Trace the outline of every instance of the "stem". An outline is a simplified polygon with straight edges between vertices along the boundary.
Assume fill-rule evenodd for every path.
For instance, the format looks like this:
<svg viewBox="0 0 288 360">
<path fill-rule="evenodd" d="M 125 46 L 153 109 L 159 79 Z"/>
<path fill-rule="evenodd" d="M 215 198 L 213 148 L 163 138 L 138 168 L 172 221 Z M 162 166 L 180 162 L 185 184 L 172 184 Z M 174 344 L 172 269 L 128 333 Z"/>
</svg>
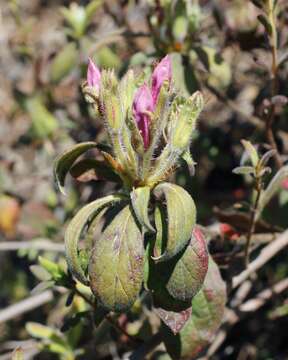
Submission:
<svg viewBox="0 0 288 360">
<path fill-rule="evenodd" d="M 254 233 L 255 229 L 257 214 L 262 188 L 261 179 L 257 177 L 256 178 L 255 189 L 257 193 L 255 201 L 251 214 L 249 229 L 249 230 L 245 247 L 245 251 L 244 258 L 245 268 L 247 268 L 249 264 L 249 252 L 251 241 L 251 239 Z"/>
<path fill-rule="evenodd" d="M 145 343 L 140 347 L 133 352 L 129 357 L 129 360 L 134 360 L 145 359 L 147 355 L 153 351 L 162 341 L 162 335 L 159 333 L 157 333 L 150 338 L 150 340 Z"/>
<path fill-rule="evenodd" d="M 129 340 L 135 344 L 143 343 L 142 342 L 142 340 L 136 337 L 132 336 L 126 332 L 126 330 L 121 327 L 118 322 L 114 320 L 111 316 L 109 314 L 105 316 L 106 320 L 117 330 L 128 338 L 129 338 Z"/>
<path fill-rule="evenodd" d="M 278 91 L 278 78 L 277 80 L 278 72 L 278 51 L 277 53 L 278 45 L 277 33 L 275 12 L 274 1 L 276 0 L 268 0 L 268 4 L 267 13 L 272 32 L 270 38 L 270 42 L 272 57 L 272 62 L 270 74 L 271 80 L 271 98 L 277 95 Z M 279 170 L 282 165 L 282 161 L 280 156 L 278 152 L 277 146 L 272 128 L 275 118 L 275 105 L 271 103 L 271 108 L 267 116 L 266 121 L 266 136 L 267 140 L 271 146 L 271 148 L 276 150 L 275 157 L 276 164 Z"/>
</svg>

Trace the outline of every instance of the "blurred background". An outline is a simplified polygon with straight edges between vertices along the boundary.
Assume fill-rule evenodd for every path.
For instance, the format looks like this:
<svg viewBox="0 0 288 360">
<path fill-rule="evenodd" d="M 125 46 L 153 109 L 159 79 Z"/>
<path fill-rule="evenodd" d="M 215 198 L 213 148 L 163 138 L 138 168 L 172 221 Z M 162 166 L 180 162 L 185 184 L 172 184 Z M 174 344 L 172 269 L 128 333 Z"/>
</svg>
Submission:
<svg viewBox="0 0 288 360">
<path fill-rule="evenodd" d="M 77 209 L 90 200 L 113 191 L 113 184 L 82 178 L 67 178 L 67 197 L 58 194 L 53 181 L 52 171 L 54 158 L 72 145 L 82 141 L 105 141 L 102 125 L 84 100 L 80 87 L 86 76 L 87 60 L 90 56 L 100 68 L 113 68 L 120 78 L 129 67 L 149 73 L 157 61 L 169 52 L 173 61 L 173 76 L 175 87 L 187 95 L 199 89 L 204 93 L 206 105 L 198 124 L 190 150 L 196 163 L 195 169 L 184 166 L 176 172 L 173 180 L 187 189 L 195 200 L 198 210 L 198 223 L 204 226 L 227 224 L 244 232 L 247 227 L 247 205 L 251 197 L 251 179 L 231 173 L 239 165 L 243 151 L 240 139 L 248 139 L 258 146 L 259 152 L 267 150 L 264 121 L 265 102 L 271 95 L 271 53 L 265 29 L 258 20 L 259 9 L 247 0 L 201 0 L 197 1 L 147 0 L 114 1 L 0 0 L 0 272 L 0 360 L 10 359 L 9 352 L 21 344 L 28 359 L 117 359 L 114 349 L 115 341 L 100 335 L 93 337 L 86 322 L 63 335 L 64 346 L 49 346 L 34 323 L 40 323 L 59 330 L 70 309 L 65 308 L 65 294 L 45 290 L 41 304 L 24 311 L 4 312 L 7 307 L 31 296 L 31 291 L 38 283 L 28 266 L 35 264 L 39 255 L 44 255 L 54 261 L 63 261 L 63 235 L 66 224 Z M 288 293 L 283 293 L 234 325 L 220 347 L 210 358 L 217 359 L 287 359 Z M 278 93 L 284 97 L 288 94 L 288 3 L 279 0 L 278 23 L 279 50 Z M 239 245 L 236 238 L 220 231 L 220 237 L 211 248 L 225 278 L 230 278 L 235 270 Z M 281 231 L 288 227 L 288 184 L 283 184 L 278 195 L 264 212 L 266 231 Z M 284 251 L 260 271 L 252 295 L 288 276 L 288 255 Z M 284 156 L 288 154 L 288 108 L 284 99 L 275 114 L 275 136 L 278 148 Z M 86 308 L 80 300 L 73 305 L 77 312 Z M 271 168 L 274 173 L 277 166 L 271 161 Z M 98 341 L 96 351 L 92 341 Z"/>
</svg>

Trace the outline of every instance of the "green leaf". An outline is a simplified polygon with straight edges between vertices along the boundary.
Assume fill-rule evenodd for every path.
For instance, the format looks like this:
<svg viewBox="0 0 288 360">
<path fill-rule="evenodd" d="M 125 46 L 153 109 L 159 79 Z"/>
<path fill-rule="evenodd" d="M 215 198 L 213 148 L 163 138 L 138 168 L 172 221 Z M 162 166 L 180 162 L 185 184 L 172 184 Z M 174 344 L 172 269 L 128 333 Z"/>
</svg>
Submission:
<svg viewBox="0 0 288 360">
<path fill-rule="evenodd" d="M 180 258 L 176 264 L 167 282 L 166 287 L 170 295 L 175 299 L 183 301 L 191 301 L 192 299 L 198 292 L 202 286 L 208 269 L 208 253 L 205 239 L 201 231 L 198 227 L 195 227 L 189 244 L 185 250 L 184 254 Z"/>
<path fill-rule="evenodd" d="M 78 54 L 75 42 L 70 42 L 59 52 L 53 60 L 51 64 L 50 72 L 51 80 L 52 82 L 57 83 L 70 73 L 75 67 L 77 64 L 78 58 Z"/>
<path fill-rule="evenodd" d="M 256 167 L 259 161 L 259 157 L 257 152 L 255 148 L 250 141 L 242 140 L 241 141 L 241 142 L 250 158 L 251 162 L 254 168 L 255 167 Z"/>
<path fill-rule="evenodd" d="M 97 147 L 97 144 L 94 142 L 84 142 L 74 146 L 65 152 L 55 160 L 54 165 L 54 176 L 56 184 L 61 192 L 65 194 L 64 188 L 65 178 L 70 169 L 77 158 L 88 150 Z"/>
<path fill-rule="evenodd" d="M 255 170 L 254 167 L 250 166 L 239 166 L 241 167 L 237 167 L 233 169 L 233 173 L 235 174 L 242 175 L 253 175 L 255 174 Z"/>
<path fill-rule="evenodd" d="M 63 271 L 58 264 L 49 260 L 48 259 L 41 256 L 39 256 L 38 259 L 39 263 L 42 267 L 45 270 L 49 273 L 54 280 L 57 280 L 62 278 L 64 272 Z"/>
<path fill-rule="evenodd" d="M 189 23 L 188 25 L 188 18 L 187 20 L 186 16 L 177 16 L 174 21 L 172 29 L 172 32 L 174 39 L 180 42 L 183 42 L 187 35 Z"/>
<path fill-rule="evenodd" d="M 54 134 L 59 127 L 57 119 L 53 116 L 51 112 L 49 112 L 40 96 L 36 96 L 28 98 L 24 101 L 24 106 L 30 116 L 32 123 L 32 132 L 37 138 L 44 139 Z"/>
<path fill-rule="evenodd" d="M 258 210 L 258 217 L 259 217 L 261 213 L 276 193 L 281 190 L 281 184 L 287 177 L 288 179 L 288 165 L 285 165 L 278 171 L 272 179 L 267 187 L 262 193 L 261 197 L 260 198 Z"/>
<path fill-rule="evenodd" d="M 151 224 L 149 219 L 148 210 L 150 198 L 150 194 L 151 190 L 150 187 L 146 186 L 148 187 L 140 187 L 135 189 L 130 193 L 133 209 L 137 218 L 137 219 L 142 226 L 147 230 L 151 232 L 155 232 L 155 230 Z"/>
<path fill-rule="evenodd" d="M 71 167 L 70 172 L 71 176 L 78 181 L 83 182 L 87 182 L 93 180 L 103 180 L 115 182 L 121 182 L 120 178 L 105 162 L 92 159 L 85 159 L 81 160 Z"/>
<path fill-rule="evenodd" d="M 28 333 L 32 336 L 36 338 L 43 339 L 50 339 L 55 335 L 56 331 L 56 330 L 52 328 L 38 323 L 32 322 L 28 322 L 26 325 L 26 329 Z"/>
<path fill-rule="evenodd" d="M 88 3 L 85 9 L 86 15 L 86 22 L 89 23 L 92 19 L 93 16 L 100 6 L 102 5 L 103 1 L 104 0 L 93 0 Z"/>
<path fill-rule="evenodd" d="M 31 322 L 26 323 L 26 329 L 29 334 L 34 337 L 40 339 L 45 340 L 44 344 L 46 348 L 53 352 L 61 354 L 68 354 L 71 350 L 64 336 L 57 330 L 51 327 L 46 326 L 39 323 Z M 69 354 L 70 356 L 73 354 Z"/>
<path fill-rule="evenodd" d="M 31 267 L 30 265 L 30 270 L 37 279 L 43 281 L 51 280 L 52 276 L 51 275 L 47 270 L 42 267 L 38 265 L 32 265 Z"/>
<path fill-rule="evenodd" d="M 193 297 L 198 293 L 202 286 L 208 269 L 208 253 L 205 239 L 199 227 L 195 227 L 189 244 L 184 250 L 168 261 L 156 263 L 151 258 L 149 265 L 148 273 L 147 287 L 153 292 L 154 305 L 163 309 L 173 311 L 179 311 L 187 308 L 187 304 L 190 306 Z M 156 224 L 158 229 L 159 216 L 163 215 L 156 208 Z"/>
<path fill-rule="evenodd" d="M 144 250 L 142 234 L 135 221 L 129 205 L 120 211 L 106 228 L 101 236 L 96 241 L 93 250 L 89 266 L 90 285 L 94 294 L 104 307 L 112 311 L 120 312 L 128 310 L 133 304 L 137 298 L 143 281 L 144 263 Z"/>
<path fill-rule="evenodd" d="M 261 157 L 259 165 L 261 166 L 259 167 L 263 167 L 266 166 L 268 162 L 277 152 L 275 149 L 272 149 L 268 151 Z"/>
<path fill-rule="evenodd" d="M 210 257 L 208 272 L 202 289 L 193 299 L 192 304 L 192 315 L 181 331 L 175 336 L 167 327 L 163 327 L 162 332 L 163 330 L 164 343 L 168 353 L 174 359 L 180 360 L 183 359 L 192 359 L 209 343 L 213 335 L 219 327 L 223 318 L 226 300 L 226 286 L 222 279 L 218 267 Z"/>
<path fill-rule="evenodd" d="M 189 146 L 193 132 L 196 126 L 196 122 L 204 106 L 204 99 L 202 93 L 197 91 L 186 100 L 185 100 L 171 116 L 171 122 L 173 125 L 173 130 L 171 133 L 171 143 L 175 149 L 179 149 L 180 153 L 184 152 Z"/>
<path fill-rule="evenodd" d="M 158 201 L 165 199 L 166 204 L 167 220 L 167 234 L 164 234 L 161 243 L 157 242 L 154 251 L 154 258 L 158 261 L 165 261 L 171 258 L 185 248 L 191 237 L 192 231 L 196 221 L 196 208 L 193 200 L 189 194 L 184 189 L 177 185 L 168 183 L 160 183 L 154 190 L 154 194 Z"/>
<path fill-rule="evenodd" d="M 78 250 L 78 245 L 80 236 L 85 226 L 90 219 L 96 216 L 106 207 L 113 203 L 121 201 L 124 197 L 120 195 L 111 195 L 103 198 L 98 199 L 83 207 L 74 217 L 69 224 L 66 230 L 65 235 L 65 241 L 66 255 L 68 266 L 70 270 L 74 277 L 87 286 L 89 283 L 82 268 Z"/>
</svg>

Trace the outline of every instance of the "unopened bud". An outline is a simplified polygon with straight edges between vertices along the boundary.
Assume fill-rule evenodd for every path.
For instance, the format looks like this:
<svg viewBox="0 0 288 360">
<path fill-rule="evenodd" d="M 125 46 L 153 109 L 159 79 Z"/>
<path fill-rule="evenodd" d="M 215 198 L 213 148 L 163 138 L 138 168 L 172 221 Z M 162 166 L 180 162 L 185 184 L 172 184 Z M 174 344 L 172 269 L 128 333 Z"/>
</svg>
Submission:
<svg viewBox="0 0 288 360">
<path fill-rule="evenodd" d="M 172 134 L 171 143 L 174 148 L 182 149 L 186 149 L 191 139 L 191 136 L 195 128 L 197 119 L 204 106 L 204 100 L 202 95 L 200 92 L 196 92 L 184 103 L 180 105 L 174 115 L 173 123 L 174 127 Z"/>
</svg>

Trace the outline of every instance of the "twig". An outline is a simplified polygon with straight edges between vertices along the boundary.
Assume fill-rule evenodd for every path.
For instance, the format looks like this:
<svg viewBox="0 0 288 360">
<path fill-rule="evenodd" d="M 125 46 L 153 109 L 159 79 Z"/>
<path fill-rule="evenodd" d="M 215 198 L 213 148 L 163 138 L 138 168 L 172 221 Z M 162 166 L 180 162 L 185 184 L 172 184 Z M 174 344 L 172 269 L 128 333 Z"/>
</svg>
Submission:
<svg viewBox="0 0 288 360">
<path fill-rule="evenodd" d="M 261 291 L 255 298 L 248 300 L 244 303 L 238 307 L 237 313 L 229 309 L 226 310 L 223 327 L 218 333 L 207 351 L 206 356 L 198 360 L 206 360 L 216 353 L 216 352 L 224 342 L 230 329 L 244 317 L 246 312 L 255 311 L 257 310 L 273 297 L 273 295 L 277 295 L 284 291 L 288 288 L 288 278 L 285 279 L 280 281 L 271 288 Z"/>
<path fill-rule="evenodd" d="M 5 309 L 0 311 L 0 323 L 3 323 L 9 320 L 16 318 L 16 317 L 32 310 L 49 302 L 53 299 L 53 293 L 51 290 L 47 290 L 39 294 L 35 295 L 28 298 L 10 306 L 9 306 Z"/>
<path fill-rule="evenodd" d="M 227 98 L 227 96 L 223 94 L 218 90 L 206 82 L 205 81 L 205 85 L 209 91 L 215 95 L 221 102 L 228 106 L 231 110 L 237 114 L 243 119 L 248 122 L 252 124 L 257 128 L 263 130 L 264 130 L 265 126 L 264 122 L 259 118 L 253 115 L 246 114 L 233 100 Z"/>
<path fill-rule="evenodd" d="M 23 341 L 8 341 L 2 344 L 0 349 L 1 353 L 5 351 L 8 351 L 0 355 L 0 360 L 11 360 L 13 354 L 15 349 L 20 347 L 23 351 L 24 355 L 24 359 L 33 359 L 35 355 L 39 353 L 40 349 L 36 340 L 27 340 Z"/>
<path fill-rule="evenodd" d="M 251 217 L 249 226 L 249 230 L 245 247 L 244 254 L 245 267 L 247 268 L 249 264 L 249 252 L 252 235 L 254 234 L 255 230 L 257 213 L 262 189 L 261 177 L 256 177 L 255 189 L 256 191 L 256 197 L 254 205 L 251 213 Z"/>
<path fill-rule="evenodd" d="M 287 230 L 271 243 L 264 248 L 262 250 L 257 258 L 249 264 L 248 268 L 232 279 L 232 288 L 236 288 L 246 280 L 251 274 L 255 272 L 259 269 L 276 255 L 284 248 L 288 245 L 288 230 Z"/>
<path fill-rule="evenodd" d="M 243 312 L 249 312 L 258 310 L 261 307 L 269 300 L 275 295 L 277 295 L 281 293 L 287 289 L 288 287 L 288 278 L 287 278 L 280 281 L 276 284 L 270 288 L 268 288 L 262 291 L 255 296 L 256 297 L 247 301 L 243 304 L 239 306 L 239 310 Z"/>
<path fill-rule="evenodd" d="M 15 241 L 0 242 L 0 251 L 16 251 L 24 249 L 27 250 L 33 249 L 38 250 L 48 251 L 59 252 L 63 252 L 65 251 L 64 244 L 54 243 L 46 239 L 35 239 L 37 240 L 29 241 L 23 241 L 19 242 Z"/>
</svg>

